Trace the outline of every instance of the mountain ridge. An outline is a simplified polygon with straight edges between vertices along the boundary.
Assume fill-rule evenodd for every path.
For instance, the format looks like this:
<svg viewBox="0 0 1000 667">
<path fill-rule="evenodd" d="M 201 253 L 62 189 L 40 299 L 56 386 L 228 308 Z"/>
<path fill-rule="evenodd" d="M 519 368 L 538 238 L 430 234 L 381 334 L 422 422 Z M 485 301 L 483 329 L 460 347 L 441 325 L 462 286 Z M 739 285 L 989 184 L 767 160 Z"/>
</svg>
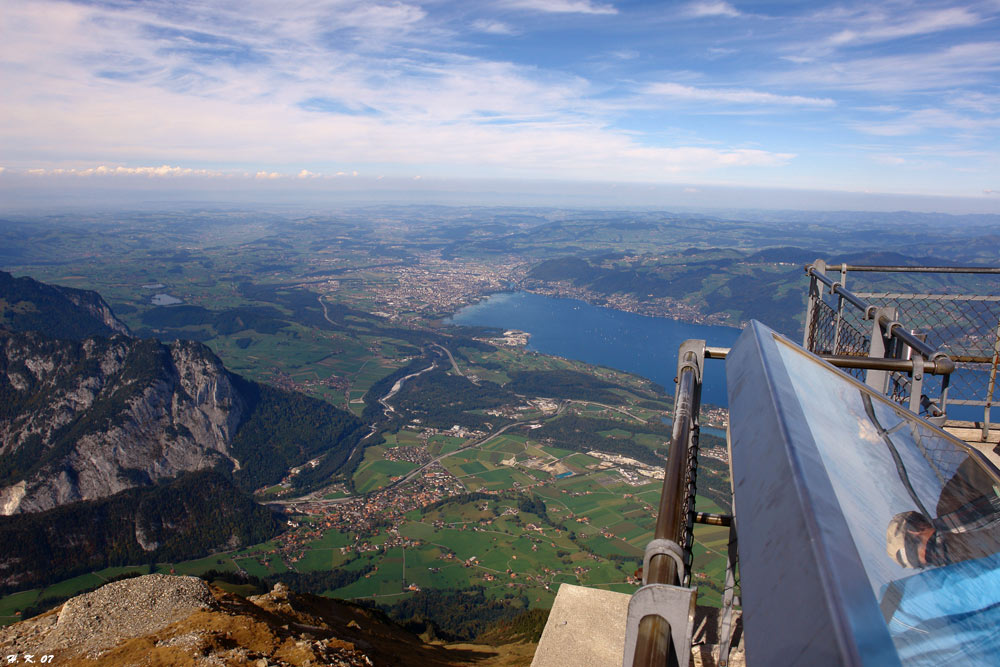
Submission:
<svg viewBox="0 0 1000 667">
<path fill-rule="evenodd" d="M 528 664 L 536 646 L 530 642 L 501 647 L 471 644 L 442 645 L 428 643 L 396 624 L 379 611 L 313 595 L 293 593 L 280 583 L 267 593 L 244 598 L 195 578 L 153 574 L 110 583 L 92 592 L 72 598 L 57 609 L 0 630 L 0 649 L 5 654 L 51 654 L 55 665 L 117 665 L 152 664 L 191 665 L 199 664 L 300 666 L 322 664 L 346 667 L 370 667 L 374 664 L 391 664 L 406 667 L 444 667 L 466 664 L 494 667 Z"/>
<path fill-rule="evenodd" d="M 16 278 L 9 273 L 0 270 L 0 328 L 16 331 L 43 331 L 51 338 L 66 338 L 78 340 L 92 336 L 131 335 L 129 328 L 115 316 L 110 306 L 96 291 L 71 288 L 39 282 L 29 277 Z"/>
<path fill-rule="evenodd" d="M 186 559 L 267 540 L 278 531 L 279 523 L 270 510 L 253 502 L 252 491 L 283 481 L 305 491 L 336 476 L 367 428 L 362 420 L 321 400 L 252 381 L 229 371 L 211 349 L 196 341 L 177 340 L 169 342 L 131 336 L 97 292 L 56 288 L 33 280 L 1 274 L 0 299 L 5 313 L 16 308 L 15 317 L 0 321 L 0 542 L 9 546 L 0 561 L 0 588 L 18 590 L 113 565 L 141 563 L 154 559 Z M 299 475 L 286 479 L 289 469 L 303 468 Z"/>
</svg>

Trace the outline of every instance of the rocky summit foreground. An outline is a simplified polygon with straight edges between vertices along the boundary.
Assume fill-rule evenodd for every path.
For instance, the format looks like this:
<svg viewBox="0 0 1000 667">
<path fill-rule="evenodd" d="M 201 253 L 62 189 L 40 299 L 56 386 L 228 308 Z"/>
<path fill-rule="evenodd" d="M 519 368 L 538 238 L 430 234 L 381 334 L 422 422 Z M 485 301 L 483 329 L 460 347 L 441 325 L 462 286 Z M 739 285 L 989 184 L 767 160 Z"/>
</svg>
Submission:
<svg viewBox="0 0 1000 667">
<path fill-rule="evenodd" d="M 278 665 L 282 666 L 329 665 L 364 667 L 376 665 L 444 666 L 471 664 L 493 667 L 530 664 L 535 645 L 518 644 L 499 647 L 465 644 L 428 644 L 387 619 L 382 613 L 318 596 L 295 594 L 279 583 L 267 594 L 245 598 L 226 592 L 194 577 L 153 574 L 110 583 L 95 591 L 71 599 L 57 609 L 0 630 L 0 652 L 5 662 L 13 655 L 19 665 L 29 656 L 36 664 L 81 665 Z"/>
</svg>

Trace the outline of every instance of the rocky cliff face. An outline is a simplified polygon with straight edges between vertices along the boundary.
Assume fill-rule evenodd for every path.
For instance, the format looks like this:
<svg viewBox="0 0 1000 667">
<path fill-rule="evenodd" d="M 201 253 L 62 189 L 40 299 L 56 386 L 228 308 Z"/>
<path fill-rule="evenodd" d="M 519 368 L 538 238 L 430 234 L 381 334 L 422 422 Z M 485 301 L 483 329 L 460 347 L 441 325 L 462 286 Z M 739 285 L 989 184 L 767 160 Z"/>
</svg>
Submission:
<svg viewBox="0 0 1000 667">
<path fill-rule="evenodd" d="M 129 328 L 115 316 L 111 308 L 97 292 L 89 290 L 83 290 L 61 287 L 56 287 L 69 301 L 88 314 L 95 320 L 103 324 L 110 332 L 125 335 L 131 335 Z"/>
<path fill-rule="evenodd" d="M 131 487 L 148 484 L 186 472 L 221 466 L 234 471 L 239 465 L 229 447 L 248 407 L 219 360 L 203 345 L 185 340 L 166 345 L 154 340 L 139 340 L 118 336 L 71 341 L 48 340 L 34 333 L 0 333 L 0 514 L 40 511 L 70 502 L 105 497 Z"/>
</svg>

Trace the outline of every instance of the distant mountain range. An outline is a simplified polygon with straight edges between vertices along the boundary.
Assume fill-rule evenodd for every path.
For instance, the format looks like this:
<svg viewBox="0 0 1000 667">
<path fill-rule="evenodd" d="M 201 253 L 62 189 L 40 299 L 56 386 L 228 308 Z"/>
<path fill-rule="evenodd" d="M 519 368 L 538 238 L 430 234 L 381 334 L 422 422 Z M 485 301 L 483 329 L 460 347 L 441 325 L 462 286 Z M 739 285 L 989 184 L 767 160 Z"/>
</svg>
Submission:
<svg viewBox="0 0 1000 667">
<path fill-rule="evenodd" d="M 4 313 L 0 326 L 0 514 L 19 516 L 0 519 L 0 542 L 10 546 L 15 534 L 33 537 L 28 553 L 57 554 L 74 562 L 69 571 L 94 565 L 94 553 L 113 543 L 107 565 L 134 561 L 136 554 L 164 556 L 166 547 L 198 525 L 199 539 L 191 540 L 184 556 L 266 539 L 277 527 L 264 520 L 252 531 L 233 531 L 227 507 L 254 507 L 247 493 L 280 481 L 291 468 L 315 460 L 293 482 L 303 489 L 322 482 L 338 471 L 365 430 L 361 419 L 319 400 L 250 381 L 228 371 L 207 346 L 191 341 L 162 342 L 132 337 L 97 293 L 61 288 L 0 272 L 0 301 Z M 189 492 L 209 491 L 222 506 L 185 505 L 188 510 L 162 517 L 137 514 L 150 494 L 161 494 L 154 506 L 167 511 L 160 489 L 200 470 L 218 473 L 203 488 L 188 487 Z M 57 507 L 63 523 L 70 514 L 82 519 L 111 511 L 120 521 L 83 521 L 95 527 L 85 532 L 41 530 Z M 31 559 L 17 559 L 21 547 L 14 547 L 0 572 L 0 586 L 13 584 L 26 576 L 12 562 L 31 568 Z M 83 501 L 113 500 L 125 493 L 128 503 L 97 506 Z M 66 550 L 66 544 L 91 541 L 91 549 Z M 143 526 L 159 526 L 151 534 Z"/>
</svg>

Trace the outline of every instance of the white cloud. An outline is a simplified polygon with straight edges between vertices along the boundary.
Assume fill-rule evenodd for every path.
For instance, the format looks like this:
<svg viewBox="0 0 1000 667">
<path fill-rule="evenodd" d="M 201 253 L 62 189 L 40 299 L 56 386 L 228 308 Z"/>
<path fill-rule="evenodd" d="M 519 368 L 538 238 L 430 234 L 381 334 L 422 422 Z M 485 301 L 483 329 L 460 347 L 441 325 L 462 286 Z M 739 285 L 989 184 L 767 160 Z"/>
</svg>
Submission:
<svg viewBox="0 0 1000 667">
<path fill-rule="evenodd" d="M 603 179 L 612 164 L 616 179 L 658 183 L 674 174 L 779 167 L 793 158 L 791 153 L 712 145 L 701 135 L 653 143 L 642 134 L 616 129 L 614 122 L 624 100 L 595 97 L 603 91 L 579 76 L 463 54 L 436 43 L 432 17 L 404 3 L 370 4 L 293 0 L 278 7 L 266 2 L 185 4 L 179 0 L 109 6 L 9 0 L 0 16 L 4 56 L 0 71 L 4 84 L 4 104 L 0 106 L 0 139 L 6 166 L 18 173 L 40 168 L 44 175 L 65 164 L 80 165 L 62 172 L 82 176 L 225 177 L 271 180 L 321 172 L 329 178 L 347 165 L 388 175 L 449 173 L 472 177 Z M 824 106 L 821 99 L 722 89 L 741 103 Z M 545 10 L 609 14 L 617 11 L 609 4 L 593 2 L 522 0 L 523 7 L 545 4 Z M 217 172 L 177 166 L 117 167 L 103 165 L 216 165 L 225 162 L 239 172 Z M 308 100 L 322 100 L 330 108 L 321 113 L 302 108 Z M 194 50 L 228 44 L 221 55 Z M 359 34 L 364 46 L 356 49 L 351 38 Z"/>
<path fill-rule="evenodd" d="M 880 164 L 895 166 L 901 165 L 906 163 L 905 159 L 901 157 L 892 155 L 872 155 L 871 159 Z"/>
<path fill-rule="evenodd" d="M 303 179 L 316 178 L 321 176 L 321 174 L 311 172 L 306 169 L 303 169 L 298 173 L 297 178 Z"/>
<path fill-rule="evenodd" d="M 857 437 L 864 441 L 873 444 L 877 444 L 881 442 L 881 437 L 872 423 L 870 421 L 858 419 L 858 432 Z"/>
<path fill-rule="evenodd" d="M 976 91 L 965 91 L 952 96 L 947 100 L 949 105 L 986 114 L 995 114 L 1000 112 L 1000 95 L 992 94 L 987 94 Z"/>
<path fill-rule="evenodd" d="M 33 168 L 25 170 L 27 174 L 41 176 L 117 177 L 124 176 L 136 176 L 156 178 L 182 177 L 186 176 L 213 177 L 223 176 L 224 172 L 214 170 L 198 169 L 168 165 L 131 167 L 99 165 L 95 167 L 71 168 Z"/>
<path fill-rule="evenodd" d="M 868 15 L 861 22 L 867 25 L 844 29 L 828 38 L 828 43 L 835 46 L 883 41 L 933 33 L 952 29 L 979 25 L 982 21 L 981 17 L 966 8 L 957 7 L 934 11 L 920 12 L 900 17 L 892 17 L 877 11 Z"/>
<path fill-rule="evenodd" d="M 363 4 L 344 12 L 340 7 L 336 8 L 336 17 L 331 19 L 345 26 L 381 30 L 398 30 L 407 28 L 421 21 L 426 17 L 426 13 L 421 7 L 400 2 L 395 2 L 388 4 Z"/>
<path fill-rule="evenodd" d="M 927 108 L 903 114 L 895 119 L 883 121 L 860 122 L 853 125 L 857 130 L 867 134 L 882 136 L 900 136 L 916 134 L 943 128 L 976 133 L 1000 127 L 1000 115 L 992 117 L 972 117 L 960 115 L 944 109 Z"/>
<path fill-rule="evenodd" d="M 734 48 L 720 47 L 708 47 L 708 53 L 709 57 L 714 58 L 719 58 L 727 56 L 732 55 L 739 52 L 739 50 Z"/>
<path fill-rule="evenodd" d="M 617 14 L 618 10 L 612 4 L 596 4 L 588 0 L 511 0 L 507 6 L 551 13 L 611 14 Z"/>
<path fill-rule="evenodd" d="M 653 84 L 646 87 L 644 91 L 648 94 L 693 101 L 730 103 L 736 104 L 771 105 L 781 105 L 823 107 L 829 107 L 835 104 L 833 100 L 828 98 L 817 98 L 792 95 L 782 95 L 745 89 L 698 88 L 675 83 L 666 82 Z"/>
<path fill-rule="evenodd" d="M 513 35 L 517 34 L 515 30 L 507 24 L 500 21 L 489 19 L 479 19 L 472 22 L 472 28 L 477 31 L 490 34 L 503 35 Z"/>
<path fill-rule="evenodd" d="M 832 61 L 765 76 L 765 80 L 778 85 L 806 85 L 832 88 L 874 91 L 878 93 L 939 90 L 951 90 L 961 86 L 976 86 L 992 80 L 1000 69 L 1000 41 L 959 44 L 932 51 L 928 50 L 889 56 Z"/>
<path fill-rule="evenodd" d="M 771 167 L 784 165 L 797 156 L 790 153 L 775 153 L 751 149 L 720 150 L 700 147 L 679 147 L 677 148 L 638 148 L 626 150 L 626 155 L 648 161 L 659 166 L 664 172 L 679 173 L 694 171 L 703 171 L 715 168 L 731 167 L 766 166 Z"/>
<path fill-rule="evenodd" d="M 685 15 L 698 18 L 703 17 L 719 16 L 728 17 L 738 17 L 742 13 L 729 3 L 719 0 L 706 0 L 689 4 L 684 10 Z"/>
</svg>

